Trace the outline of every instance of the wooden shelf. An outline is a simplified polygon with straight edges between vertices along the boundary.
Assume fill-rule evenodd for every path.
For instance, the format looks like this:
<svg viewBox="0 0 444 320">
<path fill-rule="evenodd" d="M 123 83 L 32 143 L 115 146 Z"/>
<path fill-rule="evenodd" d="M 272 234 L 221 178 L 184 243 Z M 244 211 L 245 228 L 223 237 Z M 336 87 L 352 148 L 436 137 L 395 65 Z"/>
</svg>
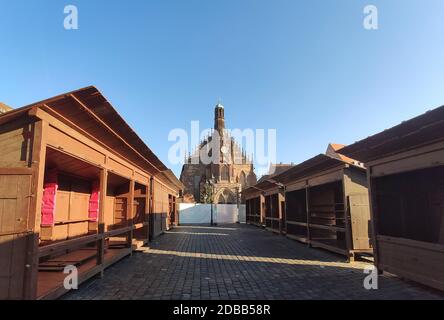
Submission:
<svg viewBox="0 0 444 320">
<path fill-rule="evenodd" d="M 341 220 L 339 219 L 344 219 L 346 218 L 336 217 L 331 215 L 329 216 L 321 216 L 315 215 L 311 215 L 309 216 L 313 218 L 326 219 L 334 219 Z"/>
<path fill-rule="evenodd" d="M 309 211 L 310 215 L 314 214 L 318 214 L 331 215 L 331 216 L 335 215 L 339 213 L 339 214 L 343 215 L 344 211 L 342 210 L 343 211 L 336 210 L 338 211 Z"/>
<path fill-rule="evenodd" d="M 304 226 L 307 226 L 307 223 L 305 222 L 289 221 L 287 219 L 286 223 L 290 225 L 302 226 L 306 227 Z"/>
<path fill-rule="evenodd" d="M 332 225 L 327 225 L 311 224 L 310 222 L 309 227 L 311 228 L 315 228 L 319 229 L 330 230 L 338 232 L 346 232 L 346 230 L 344 227 Z"/>
<path fill-rule="evenodd" d="M 90 220 L 88 219 L 83 219 L 79 220 L 72 220 L 60 221 L 56 221 L 55 223 L 56 227 L 58 225 L 75 224 L 79 223 L 90 222 Z"/>
<path fill-rule="evenodd" d="M 344 203 L 331 203 L 329 204 L 311 204 L 311 207 L 329 207 L 341 205 L 344 205 Z"/>
<path fill-rule="evenodd" d="M 103 235 L 97 234 L 91 234 L 93 235 L 83 236 L 78 238 L 66 240 L 46 245 L 39 247 L 38 256 L 39 258 L 42 257 L 63 252 L 70 249 L 86 244 L 94 242 L 103 238 Z"/>
<path fill-rule="evenodd" d="M 39 271 L 63 271 L 67 265 L 73 265 L 77 266 L 83 264 L 87 261 L 96 257 L 97 257 L 98 249 L 96 248 L 83 248 L 85 249 L 76 250 L 61 256 L 56 257 L 43 262 L 39 264 Z"/>
</svg>

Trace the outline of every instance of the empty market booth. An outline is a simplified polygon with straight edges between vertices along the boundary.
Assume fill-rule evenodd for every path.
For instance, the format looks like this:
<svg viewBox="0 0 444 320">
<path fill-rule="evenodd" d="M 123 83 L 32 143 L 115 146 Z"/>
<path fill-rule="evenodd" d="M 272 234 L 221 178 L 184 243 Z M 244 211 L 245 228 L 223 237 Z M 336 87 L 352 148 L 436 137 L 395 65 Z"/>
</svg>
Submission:
<svg viewBox="0 0 444 320">
<path fill-rule="evenodd" d="M 298 165 L 274 178 L 285 185 L 286 217 L 286 223 L 287 237 L 306 243 L 313 247 L 318 247 L 344 255 L 352 260 L 356 254 L 373 253 L 370 238 L 370 219 L 366 173 L 361 164 L 338 154 L 334 157 L 321 154 Z"/>
<path fill-rule="evenodd" d="M 444 107 L 440 107 L 385 131 L 363 140 L 343 149 L 344 153 L 366 163 L 370 186 L 373 228 L 375 236 L 375 264 L 380 271 L 386 271 L 444 291 L 444 133 Z"/>
<path fill-rule="evenodd" d="M 263 214 L 262 222 L 266 229 L 275 233 L 285 233 L 285 219 L 283 215 L 284 211 L 284 195 L 282 186 L 275 182 L 272 176 L 264 176 L 256 185 L 246 190 L 246 198 L 250 200 L 250 210 L 256 210 L 252 212 L 255 216 L 256 221 L 261 218 L 258 214 Z M 260 192 L 259 194 L 255 192 L 250 191 L 252 188 Z"/>
<path fill-rule="evenodd" d="M 246 205 L 246 223 L 254 225 L 260 227 L 264 226 L 265 222 L 265 199 L 262 193 L 262 191 L 253 186 L 246 189 L 242 191 L 242 197 L 244 198 Z"/>
</svg>

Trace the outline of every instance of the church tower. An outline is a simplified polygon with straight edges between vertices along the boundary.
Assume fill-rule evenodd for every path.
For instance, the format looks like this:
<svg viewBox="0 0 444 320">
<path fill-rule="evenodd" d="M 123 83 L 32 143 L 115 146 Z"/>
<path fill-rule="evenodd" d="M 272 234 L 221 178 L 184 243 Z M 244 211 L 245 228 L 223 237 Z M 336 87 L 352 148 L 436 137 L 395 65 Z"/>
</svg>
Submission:
<svg viewBox="0 0 444 320">
<path fill-rule="evenodd" d="M 221 134 L 225 128 L 224 110 L 224 106 L 219 103 L 219 104 L 216 105 L 215 110 L 215 122 L 214 129 L 216 130 Z"/>
</svg>

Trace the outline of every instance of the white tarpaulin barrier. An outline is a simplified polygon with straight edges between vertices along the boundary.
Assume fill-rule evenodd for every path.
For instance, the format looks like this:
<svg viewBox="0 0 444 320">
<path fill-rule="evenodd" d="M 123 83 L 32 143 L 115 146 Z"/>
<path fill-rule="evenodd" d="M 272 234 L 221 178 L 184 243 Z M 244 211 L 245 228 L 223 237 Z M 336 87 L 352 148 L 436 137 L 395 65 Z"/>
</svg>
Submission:
<svg viewBox="0 0 444 320">
<path fill-rule="evenodd" d="M 242 223 L 246 223 L 246 205 L 240 205 L 239 210 L 239 215 L 238 213 L 239 218 L 239 222 Z"/>
<path fill-rule="evenodd" d="M 179 224 L 211 224 L 211 204 L 194 204 L 181 203 L 179 206 Z M 219 224 L 230 224 L 240 222 L 245 224 L 245 205 L 241 205 L 238 209 L 238 205 L 217 204 L 219 205 L 213 205 L 213 222 Z"/>
<path fill-rule="evenodd" d="M 179 224 L 211 224 L 211 206 L 204 204 L 199 204 L 179 203 Z"/>
<path fill-rule="evenodd" d="M 222 204 L 213 206 L 216 208 L 216 217 L 215 222 L 219 224 L 223 224 L 225 223 L 229 224 L 238 222 L 238 210 L 237 205 Z"/>
</svg>

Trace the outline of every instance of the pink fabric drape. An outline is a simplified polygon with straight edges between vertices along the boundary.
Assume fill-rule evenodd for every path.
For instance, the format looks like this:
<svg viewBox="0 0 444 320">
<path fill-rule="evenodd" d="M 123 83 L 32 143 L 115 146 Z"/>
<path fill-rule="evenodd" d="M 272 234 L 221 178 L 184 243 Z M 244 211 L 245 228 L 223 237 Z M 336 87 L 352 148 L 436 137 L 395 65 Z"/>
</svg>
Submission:
<svg viewBox="0 0 444 320">
<path fill-rule="evenodd" d="M 41 226 L 54 226 L 55 220 L 56 198 L 58 187 L 58 173 L 56 169 L 48 171 L 45 177 L 44 189 L 42 201 L 41 218 Z"/>
<path fill-rule="evenodd" d="M 100 188 L 100 184 L 98 181 L 94 181 L 92 185 L 92 192 L 90 197 L 89 206 L 89 220 L 92 222 L 98 222 L 99 212 L 99 208 Z"/>
</svg>

